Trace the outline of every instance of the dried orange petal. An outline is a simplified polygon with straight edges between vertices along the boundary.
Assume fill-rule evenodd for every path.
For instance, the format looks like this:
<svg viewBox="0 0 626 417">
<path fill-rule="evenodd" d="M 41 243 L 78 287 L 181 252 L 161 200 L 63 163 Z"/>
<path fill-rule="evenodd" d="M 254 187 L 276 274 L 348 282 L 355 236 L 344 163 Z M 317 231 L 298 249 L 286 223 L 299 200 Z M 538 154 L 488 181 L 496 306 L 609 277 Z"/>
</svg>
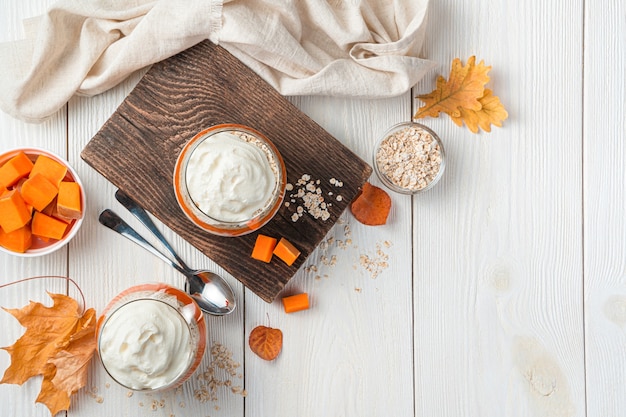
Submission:
<svg viewBox="0 0 626 417">
<path fill-rule="evenodd" d="M 252 351 L 264 360 L 270 361 L 276 358 L 279 354 L 282 348 L 282 343 L 283 335 L 281 330 L 263 326 L 257 326 L 251 331 L 249 338 L 249 345 Z"/>
<path fill-rule="evenodd" d="M 391 207 L 391 197 L 382 189 L 372 185 L 367 181 L 363 187 L 361 194 L 351 203 L 350 209 L 355 218 L 360 222 L 367 225 L 381 225 L 385 224 Z"/>
</svg>

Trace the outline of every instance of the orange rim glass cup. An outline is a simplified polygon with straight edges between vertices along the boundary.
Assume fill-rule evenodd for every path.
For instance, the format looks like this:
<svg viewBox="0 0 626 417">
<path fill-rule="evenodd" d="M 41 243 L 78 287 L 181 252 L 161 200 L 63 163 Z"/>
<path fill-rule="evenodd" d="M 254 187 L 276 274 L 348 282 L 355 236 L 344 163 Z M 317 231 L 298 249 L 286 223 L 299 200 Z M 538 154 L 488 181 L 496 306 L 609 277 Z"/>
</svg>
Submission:
<svg viewBox="0 0 626 417">
<path fill-rule="evenodd" d="M 98 320 L 96 332 L 98 354 L 105 370 L 118 384 L 134 391 L 153 392 L 177 387 L 187 380 L 199 366 L 206 348 L 206 326 L 203 314 L 193 299 L 184 291 L 162 283 L 148 283 L 129 288 L 111 300 Z"/>
<path fill-rule="evenodd" d="M 284 162 L 278 150 L 272 142 L 259 132 L 249 127 L 237 124 L 221 124 L 213 126 L 198 133 L 183 148 L 176 162 L 173 181 L 175 194 L 180 207 L 188 218 L 197 226 L 204 230 L 217 235 L 231 237 L 244 235 L 260 228 L 271 220 L 278 211 L 284 199 L 286 183 L 286 170 Z M 213 137 L 221 133 L 226 134 L 231 134 L 245 138 L 245 142 L 251 143 L 259 148 L 267 159 L 268 165 L 272 171 L 274 179 L 269 197 L 257 207 L 252 215 L 234 220 L 228 219 L 221 219 L 214 215 L 210 215 L 200 209 L 199 204 L 191 195 L 189 179 L 190 161 L 195 152 L 205 141 L 213 139 L 217 144 L 224 136 Z M 220 181 L 220 176 L 225 174 L 221 172 L 203 174 Z M 250 182 L 254 180 L 252 174 L 243 175 L 243 179 Z M 225 179 L 221 183 L 229 188 L 231 178 Z M 228 171 L 225 175 L 230 175 L 232 171 Z M 212 195 L 207 198 L 218 198 Z"/>
</svg>

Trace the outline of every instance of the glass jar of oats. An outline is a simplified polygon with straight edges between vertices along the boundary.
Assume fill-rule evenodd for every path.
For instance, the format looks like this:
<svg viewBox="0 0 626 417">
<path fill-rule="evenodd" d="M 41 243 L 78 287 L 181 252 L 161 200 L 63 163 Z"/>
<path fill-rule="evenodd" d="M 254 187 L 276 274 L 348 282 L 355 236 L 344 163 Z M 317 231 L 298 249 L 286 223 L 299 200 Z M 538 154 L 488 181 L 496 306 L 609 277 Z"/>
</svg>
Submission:
<svg viewBox="0 0 626 417">
<path fill-rule="evenodd" d="M 404 194 L 416 194 L 431 189 L 442 177 L 445 167 L 445 153 L 443 145 L 437 134 L 427 127 L 421 124 L 412 122 L 404 122 L 396 125 L 387 130 L 375 146 L 373 162 L 375 172 L 383 184 L 393 191 Z"/>
</svg>

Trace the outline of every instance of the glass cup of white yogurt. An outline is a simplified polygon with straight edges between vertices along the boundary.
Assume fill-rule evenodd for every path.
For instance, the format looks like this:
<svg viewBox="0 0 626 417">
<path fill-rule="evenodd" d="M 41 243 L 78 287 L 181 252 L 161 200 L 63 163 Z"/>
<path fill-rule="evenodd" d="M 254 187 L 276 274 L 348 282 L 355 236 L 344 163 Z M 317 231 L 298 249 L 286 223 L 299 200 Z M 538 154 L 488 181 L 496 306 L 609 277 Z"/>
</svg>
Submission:
<svg viewBox="0 0 626 417">
<path fill-rule="evenodd" d="M 281 206 L 284 196 L 286 184 L 286 170 L 282 157 L 274 144 L 261 133 L 249 127 L 237 124 L 221 124 L 209 128 L 199 133 L 186 144 L 179 155 L 174 172 L 174 188 L 177 200 L 184 213 L 194 224 L 211 233 L 223 236 L 240 236 L 258 229 L 271 220 Z"/>
<path fill-rule="evenodd" d="M 203 314 L 191 297 L 186 293 L 178 289 L 162 283 L 150 283 L 132 287 L 122 292 L 109 303 L 97 323 L 97 347 L 100 360 L 108 374 L 119 384 L 129 389 L 137 391 L 158 391 L 179 386 L 192 375 L 200 363 L 206 347 L 206 328 Z"/>
</svg>

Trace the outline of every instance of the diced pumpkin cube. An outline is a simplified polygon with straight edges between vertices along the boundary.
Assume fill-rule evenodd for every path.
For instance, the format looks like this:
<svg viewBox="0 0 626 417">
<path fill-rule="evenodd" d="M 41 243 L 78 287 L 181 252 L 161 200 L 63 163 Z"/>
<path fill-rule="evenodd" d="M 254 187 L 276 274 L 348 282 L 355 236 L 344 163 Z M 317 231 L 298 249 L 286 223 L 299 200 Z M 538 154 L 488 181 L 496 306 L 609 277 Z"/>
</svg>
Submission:
<svg viewBox="0 0 626 417">
<path fill-rule="evenodd" d="M 45 155 L 39 155 L 36 160 L 31 172 L 30 177 L 40 174 L 42 175 L 58 188 L 60 183 L 64 178 L 67 172 L 67 167 L 53 159 Z"/>
<path fill-rule="evenodd" d="M 33 206 L 38 211 L 44 210 L 49 203 L 54 199 L 58 192 L 58 188 L 45 177 L 41 174 L 36 174 L 30 177 L 22 186 L 21 194 L 25 202 Z"/>
<path fill-rule="evenodd" d="M 24 152 L 19 152 L 17 155 L 8 160 L 5 164 L 0 167 L 0 184 L 6 188 L 10 187 L 16 183 L 22 178 L 27 177 L 30 173 L 33 167 L 33 163 Z"/>
<path fill-rule="evenodd" d="M 56 203 L 57 199 L 55 197 L 44 209 L 40 210 L 39 211 L 49 216 L 55 217 L 54 212 L 55 214 L 56 208 Z"/>
<path fill-rule="evenodd" d="M 0 227 L 0 246 L 1 246 L 11 251 L 19 253 L 24 253 L 31 247 L 32 243 L 32 235 L 31 230 L 29 225 L 27 225 L 8 233 L 4 232 Z"/>
<path fill-rule="evenodd" d="M 35 212 L 33 216 L 31 227 L 32 234 L 40 237 L 60 240 L 64 235 L 67 228 L 68 224 L 60 220 L 39 212 Z"/>
<path fill-rule="evenodd" d="M 22 187 L 24 183 L 24 182 L 28 180 L 28 177 L 23 177 L 25 178 L 21 178 L 12 188 L 17 190 L 17 191 L 21 193 L 22 191 Z"/>
<path fill-rule="evenodd" d="M 5 233 L 9 233 L 26 225 L 31 220 L 31 213 L 21 195 L 17 190 L 11 190 L 0 197 L 0 226 L 4 231 Z"/>
<path fill-rule="evenodd" d="M 281 238 L 274 250 L 273 253 L 275 255 L 285 262 L 287 265 L 291 266 L 295 261 L 301 253 L 295 246 L 284 238 Z"/>
<path fill-rule="evenodd" d="M 301 293 L 282 298 L 283 307 L 286 313 L 291 313 L 308 309 L 309 307 L 309 299 L 307 293 Z"/>
<path fill-rule="evenodd" d="M 252 258 L 268 263 L 271 261 L 273 251 L 277 243 L 277 239 L 275 238 L 260 234 L 257 237 L 251 256 Z"/>
<path fill-rule="evenodd" d="M 80 218 L 82 213 L 81 202 L 81 192 L 79 184 L 75 182 L 70 182 L 64 181 L 60 183 L 57 199 L 57 211 L 60 216 L 66 219 L 76 219 Z"/>
</svg>

